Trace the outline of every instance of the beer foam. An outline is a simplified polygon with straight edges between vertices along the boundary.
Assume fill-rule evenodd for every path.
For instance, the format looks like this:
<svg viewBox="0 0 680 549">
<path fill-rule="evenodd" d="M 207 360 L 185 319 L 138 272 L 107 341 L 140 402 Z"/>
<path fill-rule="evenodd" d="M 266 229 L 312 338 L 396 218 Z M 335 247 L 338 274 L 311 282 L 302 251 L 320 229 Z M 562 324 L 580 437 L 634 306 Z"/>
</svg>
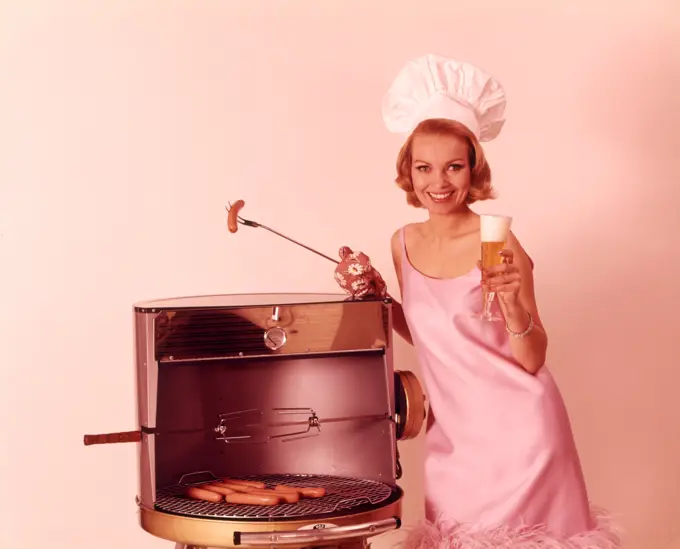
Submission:
<svg viewBox="0 0 680 549">
<path fill-rule="evenodd" d="M 481 241 L 486 242 L 502 242 L 506 241 L 509 233 L 513 217 L 497 215 L 480 215 L 480 223 Z"/>
</svg>

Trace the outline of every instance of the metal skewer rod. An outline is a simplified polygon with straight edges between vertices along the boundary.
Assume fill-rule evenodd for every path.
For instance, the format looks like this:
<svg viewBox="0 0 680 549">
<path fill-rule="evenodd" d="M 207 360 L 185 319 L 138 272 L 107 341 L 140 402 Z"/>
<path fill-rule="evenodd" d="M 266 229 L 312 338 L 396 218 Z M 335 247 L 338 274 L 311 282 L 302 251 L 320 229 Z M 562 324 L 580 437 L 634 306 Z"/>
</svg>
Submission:
<svg viewBox="0 0 680 549">
<path fill-rule="evenodd" d="M 143 434 L 155 436 L 216 432 L 221 434 L 229 440 L 248 440 L 254 438 L 253 435 L 228 435 L 229 428 L 221 421 L 217 428 L 198 428 L 161 431 L 155 428 L 143 427 L 139 430 L 134 431 L 84 436 L 84 445 L 91 445 L 113 443 L 141 442 Z M 312 411 L 312 416 L 304 420 L 283 422 L 260 422 L 240 424 L 240 428 L 251 428 L 256 427 L 260 429 L 269 428 L 292 427 L 306 425 L 317 428 L 326 423 L 330 423 L 373 420 L 394 420 L 389 414 L 380 414 L 321 419 Z M 259 410 L 245 410 L 247 411 L 222 414 L 223 420 L 234 419 L 242 415 L 254 412 L 262 415 Z M 274 409 L 280 414 L 301 413 L 302 409 L 280 409 Z M 287 437 L 300 433 L 289 433 L 283 435 L 279 435 L 272 438 Z"/>
</svg>

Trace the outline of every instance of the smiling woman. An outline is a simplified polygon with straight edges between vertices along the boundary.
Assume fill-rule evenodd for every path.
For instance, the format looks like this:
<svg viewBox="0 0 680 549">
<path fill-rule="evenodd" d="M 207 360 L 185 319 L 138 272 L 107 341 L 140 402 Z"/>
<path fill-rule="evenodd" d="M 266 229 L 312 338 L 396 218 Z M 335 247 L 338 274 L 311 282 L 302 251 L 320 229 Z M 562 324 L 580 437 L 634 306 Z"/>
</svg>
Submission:
<svg viewBox="0 0 680 549">
<path fill-rule="evenodd" d="M 428 220 L 399 228 L 392 237 L 392 251 L 403 304 L 394 301 L 394 328 L 405 340 L 414 345 L 430 401 L 430 413 L 425 442 L 425 475 L 426 521 L 415 528 L 406 542 L 406 549 L 617 549 L 620 539 L 607 514 L 591 506 L 569 419 L 559 388 L 545 365 L 547 335 L 540 319 L 534 293 L 532 261 L 512 233 L 500 241 L 502 262 L 478 271 L 481 243 L 480 216 L 469 208 L 473 202 L 494 198 L 490 170 L 480 143 L 496 138 L 504 122 L 505 95 L 502 87 L 492 76 L 469 64 L 429 55 L 406 64 L 385 97 L 383 115 L 389 130 L 407 135 L 397 161 L 397 185 L 405 191 L 408 204 L 427 210 Z M 481 305 L 483 290 L 498 293 L 503 322 L 489 322 L 472 313 Z"/>
<path fill-rule="evenodd" d="M 482 148 L 478 141 L 468 128 L 455 120 L 439 119 L 427 119 L 420 123 L 410 135 L 402 147 L 397 160 L 397 185 L 405 191 L 408 204 L 417 207 L 424 207 L 424 199 L 435 204 L 446 204 L 449 212 L 462 203 L 470 204 L 476 201 L 496 198 L 491 181 L 491 171 Z"/>
</svg>

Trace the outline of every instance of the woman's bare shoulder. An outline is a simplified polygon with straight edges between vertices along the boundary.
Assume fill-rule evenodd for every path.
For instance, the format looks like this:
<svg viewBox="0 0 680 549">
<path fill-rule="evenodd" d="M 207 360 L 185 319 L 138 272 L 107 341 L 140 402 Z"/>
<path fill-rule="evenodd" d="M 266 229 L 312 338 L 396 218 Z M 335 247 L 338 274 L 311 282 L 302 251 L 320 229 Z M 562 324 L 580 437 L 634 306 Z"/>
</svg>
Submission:
<svg viewBox="0 0 680 549">
<path fill-rule="evenodd" d="M 408 232 L 409 236 L 415 233 L 419 233 L 423 224 L 422 222 L 412 222 L 414 223 L 409 223 L 400 227 L 393 233 L 392 237 L 392 241 L 399 241 L 402 231 L 406 237 Z"/>
<path fill-rule="evenodd" d="M 398 228 L 393 234 L 391 238 L 391 248 L 393 253 L 399 257 L 401 256 L 402 244 L 402 234 L 404 239 L 408 238 L 407 237 L 407 232 L 409 236 L 413 234 L 414 231 L 419 231 L 423 223 L 416 222 L 410 223 Z"/>
<path fill-rule="evenodd" d="M 401 257 L 401 234 L 405 227 L 401 227 L 395 230 L 391 238 L 391 249 L 392 255 L 395 260 Z"/>
</svg>

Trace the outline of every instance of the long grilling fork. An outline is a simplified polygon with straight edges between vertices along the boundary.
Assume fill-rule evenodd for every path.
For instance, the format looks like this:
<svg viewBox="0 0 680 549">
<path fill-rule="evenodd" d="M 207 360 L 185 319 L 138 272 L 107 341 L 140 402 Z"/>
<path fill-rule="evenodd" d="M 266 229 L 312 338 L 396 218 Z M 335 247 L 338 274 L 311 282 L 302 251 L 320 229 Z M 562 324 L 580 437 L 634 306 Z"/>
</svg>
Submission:
<svg viewBox="0 0 680 549">
<path fill-rule="evenodd" d="M 301 247 L 318 255 L 338 265 L 339 261 L 328 256 L 312 248 L 274 230 L 257 222 L 243 218 L 238 212 L 244 204 L 242 201 L 238 201 L 242 203 L 240 207 L 235 212 L 235 216 L 231 213 L 234 206 L 230 201 L 226 207 L 228 215 L 236 220 L 236 222 L 242 225 L 255 228 L 262 228 Z"/>
</svg>

